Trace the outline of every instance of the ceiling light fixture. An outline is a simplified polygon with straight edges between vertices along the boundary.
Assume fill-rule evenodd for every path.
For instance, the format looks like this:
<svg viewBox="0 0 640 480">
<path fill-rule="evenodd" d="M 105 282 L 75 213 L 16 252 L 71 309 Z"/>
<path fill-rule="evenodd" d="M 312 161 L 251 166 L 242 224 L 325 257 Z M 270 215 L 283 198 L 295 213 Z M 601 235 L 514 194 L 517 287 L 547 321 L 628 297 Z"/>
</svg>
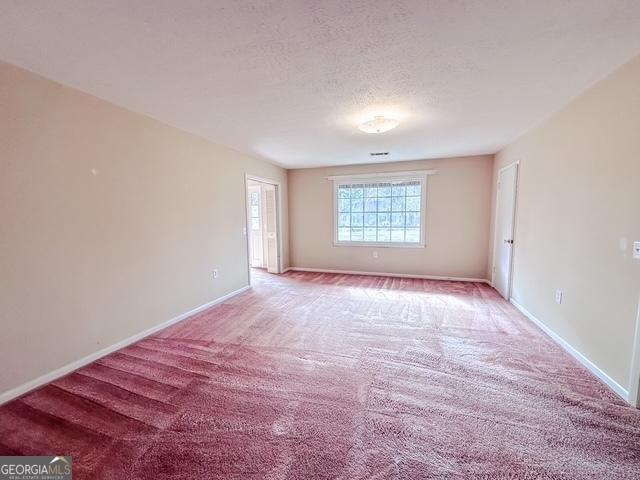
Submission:
<svg viewBox="0 0 640 480">
<path fill-rule="evenodd" d="M 374 118 L 370 120 L 360 124 L 358 128 L 362 131 L 368 133 L 382 133 L 390 130 L 398 126 L 399 122 L 396 118 L 389 118 L 382 116 L 374 116 Z"/>
</svg>

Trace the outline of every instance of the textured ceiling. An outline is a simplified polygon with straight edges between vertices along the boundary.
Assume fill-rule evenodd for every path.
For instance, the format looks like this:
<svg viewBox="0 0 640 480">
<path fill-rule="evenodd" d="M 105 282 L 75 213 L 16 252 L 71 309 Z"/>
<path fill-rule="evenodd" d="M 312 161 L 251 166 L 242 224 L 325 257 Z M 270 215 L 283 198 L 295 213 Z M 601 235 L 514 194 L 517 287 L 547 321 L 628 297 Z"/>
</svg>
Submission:
<svg viewBox="0 0 640 480">
<path fill-rule="evenodd" d="M 291 167 L 362 163 L 375 161 L 369 152 L 390 151 L 381 161 L 416 159 L 495 152 L 640 51 L 640 0 L 487 0 L 479 1 L 413 0 L 286 0 L 282 1 L 202 0 L 43 0 L 0 0 L 0 59 L 236 149 Z M 355 125 L 375 113 L 392 113 L 402 121 L 398 129 L 376 136 L 360 132 Z"/>
</svg>

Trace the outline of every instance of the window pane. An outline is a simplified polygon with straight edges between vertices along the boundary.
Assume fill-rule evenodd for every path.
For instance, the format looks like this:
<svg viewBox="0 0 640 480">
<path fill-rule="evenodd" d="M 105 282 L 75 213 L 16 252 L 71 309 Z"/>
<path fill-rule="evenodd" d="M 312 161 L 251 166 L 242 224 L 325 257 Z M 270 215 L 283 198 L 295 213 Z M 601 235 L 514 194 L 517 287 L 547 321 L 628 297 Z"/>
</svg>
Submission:
<svg viewBox="0 0 640 480">
<path fill-rule="evenodd" d="M 420 229 L 418 228 L 407 228 L 406 231 L 406 242 L 415 243 L 419 243 L 420 241 Z"/>
<path fill-rule="evenodd" d="M 251 225 L 252 230 L 260 230 L 260 223 L 258 218 L 252 218 L 251 221 Z"/>
<path fill-rule="evenodd" d="M 337 233 L 338 241 L 347 242 L 420 243 L 421 234 L 422 187 L 419 181 L 387 182 L 381 182 L 369 181 L 369 183 L 356 183 L 338 186 L 337 195 Z M 259 215 L 259 206 L 255 212 Z"/>
<path fill-rule="evenodd" d="M 404 229 L 392 228 L 391 233 L 391 241 L 394 242 L 404 242 Z"/>
<path fill-rule="evenodd" d="M 363 228 L 361 227 L 352 227 L 351 230 L 351 240 L 354 241 L 363 241 Z"/>
<path fill-rule="evenodd" d="M 380 184 L 378 187 L 378 197 L 390 197 L 391 195 L 391 186 L 388 184 Z"/>
<path fill-rule="evenodd" d="M 364 211 L 367 212 L 375 212 L 377 209 L 377 199 L 375 198 L 365 198 L 364 205 Z"/>
<path fill-rule="evenodd" d="M 252 205 L 251 208 L 251 217 L 259 217 L 259 206 L 255 205 Z"/>
<path fill-rule="evenodd" d="M 405 214 L 403 213 L 392 213 L 391 218 L 391 223 L 392 227 L 403 227 L 404 229 L 405 223 Z"/>
<path fill-rule="evenodd" d="M 364 233 L 364 241 L 369 241 L 374 242 L 377 240 L 376 229 L 377 228 L 366 228 L 365 226 Z"/>
<path fill-rule="evenodd" d="M 378 241 L 381 242 L 389 242 L 390 240 L 390 229 L 388 228 L 378 228 Z"/>
<path fill-rule="evenodd" d="M 376 226 L 377 218 L 377 214 L 375 213 L 365 213 L 364 216 L 364 223 L 365 227 L 374 227 Z"/>
<path fill-rule="evenodd" d="M 258 205 L 259 203 L 259 192 L 251 192 L 251 205 Z"/>
<path fill-rule="evenodd" d="M 381 227 L 389 227 L 390 225 L 390 214 L 388 213 L 379 213 L 378 216 L 378 226 Z"/>
<path fill-rule="evenodd" d="M 420 225 L 420 214 L 417 212 L 410 212 L 406 213 L 406 226 L 409 227 L 419 227 Z"/>
<path fill-rule="evenodd" d="M 405 210 L 405 198 L 403 197 L 393 197 L 392 200 L 392 211 L 400 212 Z"/>
<path fill-rule="evenodd" d="M 381 212 L 387 212 L 391 210 L 391 199 L 389 198 L 378 198 L 378 211 Z"/>
<path fill-rule="evenodd" d="M 406 210 L 409 211 L 416 211 L 416 212 L 420 210 L 421 202 L 421 198 L 419 197 L 406 197 Z"/>
<path fill-rule="evenodd" d="M 415 185 L 411 185 L 407 186 L 406 191 L 406 195 L 409 196 L 413 195 L 418 196 L 422 195 L 421 194 L 421 186 L 422 185 L 419 184 Z"/>
<path fill-rule="evenodd" d="M 398 186 L 400 185 L 394 185 L 392 188 L 392 196 L 396 197 L 405 196 L 406 188 L 404 185 Z"/>
</svg>

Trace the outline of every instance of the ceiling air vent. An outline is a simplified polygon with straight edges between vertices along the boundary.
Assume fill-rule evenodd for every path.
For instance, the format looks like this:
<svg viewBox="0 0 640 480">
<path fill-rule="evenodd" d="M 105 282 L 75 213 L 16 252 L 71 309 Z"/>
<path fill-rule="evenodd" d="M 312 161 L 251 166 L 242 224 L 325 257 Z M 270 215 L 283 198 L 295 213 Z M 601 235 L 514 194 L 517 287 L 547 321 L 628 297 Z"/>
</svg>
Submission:
<svg viewBox="0 0 640 480">
<path fill-rule="evenodd" d="M 385 156 L 389 154 L 389 152 L 372 152 L 371 151 L 370 156 Z"/>
</svg>

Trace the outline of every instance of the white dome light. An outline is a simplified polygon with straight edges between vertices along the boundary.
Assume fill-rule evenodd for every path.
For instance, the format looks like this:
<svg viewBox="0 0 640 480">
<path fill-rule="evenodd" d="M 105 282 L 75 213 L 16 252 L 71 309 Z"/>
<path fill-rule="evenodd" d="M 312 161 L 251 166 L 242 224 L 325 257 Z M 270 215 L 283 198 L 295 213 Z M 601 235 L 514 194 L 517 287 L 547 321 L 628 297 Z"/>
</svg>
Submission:
<svg viewBox="0 0 640 480">
<path fill-rule="evenodd" d="M 391 118 L 387 118 L 383 116 L 376 116 L 371 120 L 360 124 L 358 128 L 362 131 L 368 133 L 382 133 L 390 130 L 398 126 L 399 122 L 397 119 Z"/>
</svg>

